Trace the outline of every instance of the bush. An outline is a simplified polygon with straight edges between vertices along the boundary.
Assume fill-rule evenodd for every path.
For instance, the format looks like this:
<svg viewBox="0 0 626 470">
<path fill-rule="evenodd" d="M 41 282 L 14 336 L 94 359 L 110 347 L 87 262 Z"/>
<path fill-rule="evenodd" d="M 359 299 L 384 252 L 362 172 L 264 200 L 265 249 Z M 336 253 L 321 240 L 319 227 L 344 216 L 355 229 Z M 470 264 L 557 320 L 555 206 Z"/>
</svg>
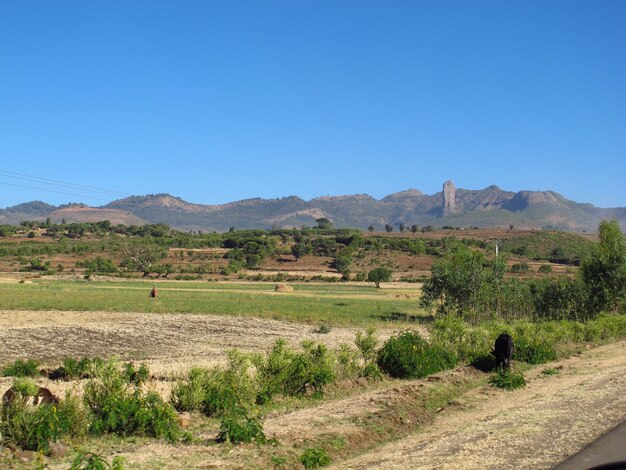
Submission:
<svg viewBox="0 0 626 470">
<path fill-rule="evenodd" d="M 5 367 L 2 372 L 2 376 L 25 377 L 35 377 L 40 375 L 39 362 L 33 359 L 29 359 L 25 361 L 18 359 L 13 363 Z"/>
<path fill-rule="evenodd" d="M 360 331 L 356 333 L 355 343 L 362 357 L 363 364 L 359 376 L 371 378 L 379 380 L 382 379 L 382 375 L 377 364 L 376 359 L 377 358 L 376 347 L 378 343 L 378 339 L 376 337 L 376 331 L 374 327 L 369 327 L 364 334 Z"/>
<path fill-rule="evenodd" d="M 545 264 L 544 264 L 539 267 L 538 272 L 544 274 L 548 274 L 552 273 L 552 269 L 551 265 Z"/>
<path fill-rule="evenodd" d="M 50 378 L 55 379 L 74 380 L 91 377 L 99 367 L 103 367 L 104 361 L 98 357 L 93 359 L 87 358 L 78 359 L 71 357 L 64 358 L 62 366 L 56 369 L 50 374 Z"/>
<path fill-rule="evenodd" d="M 408 330 L 395 335 L 386 342 L 378 353 L 378 365 L 383 371 L 396 378 L 418 378 L 427 376 L 440 371 L 454 367 L 458 360 L 454 353 L 438 345 L 431 345 L 416 332 Z"/>
<path fill-rule="evenodd" d="M 262 443 L 266 443 L 266 437 L 259 419 L 248 416 L 247 412 L 242 411 L 227 414 L 221 419 L 220 426 L 220 430 L 217 439 L 218 442 L 226 442 L 235 444 L 242 443 L 248 443 L 253 442 Z"/>
<path fill-rule="evenodd" d="M 104 458 L 97 454 L 93 453 L 89 453 L 85 454 L 81 452 L 78 452 L 69 470 L 123 470 L 124 466 L 124 459 L 120 456 L 115 456 L 109 465 Z"/>
<path fill-rule="evenodd" d="M 107 433 L 111 433 L 123 436 L 134 435 L 144 435 L 154 437 L 164 437 L 169 440 L 174 440 L 178 437 L 180 430 L 177 423 L 177 416 L 175 410 L 169 405 L 165 403 L 157 393 L 151 392 L 144 394 L 141 389 L 142 382 L 134 375 L 129 373 L 130 368 L 121 369 L 117 362 L 110 360 L 97 372 L 96 376 L 85 385 L 84 400 L 92 414 L 93 420 L 90 427 L 90 431 L 97 435 Z"/>
<path fill-rule="evenodd" d="M 510 271 L 513 273 L 526 273 L 530 271 L 530 267 L 527 263 L 523 262 L 521 263 L 516 263 L 511 266 Z"/>
<path fill-rule="evenodd" d="M 512 371 L 508 369 L 505 369 L 494 374 L 489 378 L 489 383 L 495 387 L 509 390 L 526 387 L 526 383 L 525 379 L 523 375 L 520 371 Z"/>
<path fill-rule="evenodd" d="M 325 385 L 332 383 L 336 380 L 333 359 L 331 355 L 323 344 L 316 344 L 310 341 L 304 341 L 302 344 L 304 351 L 297 353 L 288 348 L 284 339 L 278 339 L 265 359 L 257 357 L 256 362 L 259 390 L 257 396 L 257 403 L 264 403 L 270 400 L 275 394 L 292 395 L 301 395 L 311 390 L 317 393 L 322 393 Z"/>
<path fill-rule="evenodd" d="M 557 357 L 557 353 L 555 345 L 551 340 L 542 336 L 530 338 L 521 336 L 517 338 L 514 343 L 515 347 L 514 354 L 514 359 L 526 362 L 530 364 L 540 364 L 555 360 Z"/>
<path fill-rule="evenodd" d="M 13 385 L 14 391 L 18 394 L 18 398 L 14 400 L 7 406 L 3 406 L 0 411 L 0 433 L 3 445 L 12 444 L 23 449 L 47 453 L 51 443 L 64 436 L 80 437 L 86 433 L 88 425 L 87 412 L 80 400 L 70 394 L 66 394 L 66 400 L 56 405 L 50 404 L 32 405 L 22 398 L 33 396 L 38 392 L 38 386 L 28 379 L 17 379 Z"/>
<path fill-rule="evenodd" d="M 300 458 L 300 461 L 307 470 L 309 469 L 320 468 L 325 466 L 331 463 L 332 459 L 324 449 L 318 447 L 314 448 L 309 448 L 304 451 Z"/>
<path fill-rule="evenodd" d="M 217 368 L 209 369 L 194 368 L 190 371 L 187 380 L 179 381 L 173 389 L 171 401 L 175 408 L 180 411 L 186 411 L 199 410 L 209 416 L 225 414 L 234 409 L 243 409 L 254 402 L 257 392 L 256 383 L 250 374 L 251 362 L 249 356 L 233 350 L 228 353 L 229 362 L 226 369 Z"/>
</svg>

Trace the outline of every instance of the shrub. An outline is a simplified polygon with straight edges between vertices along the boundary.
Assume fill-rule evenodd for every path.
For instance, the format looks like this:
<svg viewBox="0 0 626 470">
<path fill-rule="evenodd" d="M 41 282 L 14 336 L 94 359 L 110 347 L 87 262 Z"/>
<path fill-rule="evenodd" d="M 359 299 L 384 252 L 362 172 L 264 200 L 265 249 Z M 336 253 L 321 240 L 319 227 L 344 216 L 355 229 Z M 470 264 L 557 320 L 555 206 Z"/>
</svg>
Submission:
<svg viewBox="0 0 626 470">
<path fill-rule="evenodd" d="M 376 347 L 378 343 L 378 339 L 376 337 L 376 331 L 374 327 L 369 327 L 365 333 L 360 331 L 356 333 L 355 343 L 362 357 L 363 365 L 359 374 L 361 377 L 365 377 L 377 379 L 382 379 L 382 375 L 377 364 L 376 359 L 377 358 Z"/>
<path fill-rule="evenodd" d="M 250 374 L 251 362 L 250 357 L 234 350 L 228 353 L 229 362 L 226 369 L 217 368 L 209 369 L 194 368 L 189 373 L 188 378 L 184 381 L 179 381 L 173 389 L 171 401 L 175 408 L 181 411 L 201 410 L 208 416 L 224 414 L 234 409 L 242 409 L 253 402 L 257 394 L 256 384 Z"/>
<path fill-rule="evenodd" d="M 45 404 L 34 406 L 22 399 L 36 394 L 39 388 L 31 381 L 27 379 L 17 379 L 12 386 L 14 390 L 18 395 L 18 399 L 13 400 L 8 406 L 3 406 L 0 411 L 0 433 L 3 444 L 12 444 L 23 449 L 48 453 L 50 443 L 55 441 L 64 436 L 78 437 L 85 434 L 88 426 L 87 412 L 78 399 L 69 394 L 66 395 L 66 400 L 57 405 Z"/>
<path fill-rule="evenodd" d="M 50 374 L 50 378 L 55 379 L 74 380 L 82 378 L 87 378 L 93 375 L 96 369 L 102 366 L 104 362 L 102 359 L 96 358 L 92 359 L 88 358 L 77 359 L 72 357 L 65 357 L 62 365 Z"/>
<path fill-rule="evenodd" d="M 229 413 L 222 418 L 220 424 L 220 430 L 217 439 L 218 442 L 226 442 L 235 444 L 255 442 L 260 443 L 266 443 L 266 437 L 262 425 L 258 418 L 251 417 L 244 411 Z"/>
<path fill-rule="evenodd" d="M 489 383 L 495 387 L 509 390 L 526 387 L 525 379 L 523 375 L 520 371 L 512 371 L 508 369 L 501 370 L 503 371 L 498 371 L 489 378 Z"/>
<path fill-rule="evenodd" d="M 396 378 L 418 378 L 427 376 L 440 371 L 454 367 L 458 360 L 454 353 L 438 345 L 431 345 L 416 332 L 408 330 L 395 335 L 386 342 L 378 353 L 378 364 L 383 371 Z"/>
<path fill-rule="evenodd" d="M 523 262 L 521 263 L 516 263 L 511 266 L 510 271 L 514 273 L 526 273 L 530 271 L 530 267 L 527 263 Z"/>
<path fill-rule="evenodd" d="M 362 368 L 360 363 L 360 359 L 358 353 L 345 344 L 341 344 L 335 354 L 336 359 L 335 364 L 335 376 L 337 380 L 349 379 L 353 379 L 359 376 Z"/>
<path fill-rule="evenodd" d="M 557 357 L 556 345 L 548 339 L 540 336 L 530 338 L 522 336 L 517 338 L 514 343 L 515 347 L 514 354 L 514 358 L 531 364 L 540 364 L 555 360 Z"/>
<path fill-rule="evenodd" d="M 123 436 L 132 435 L 145 435 L 155 437 L 164 437 L 169 440 L 174 440 L 180 432 L 177 422 L 177 416 L 175 410 L 169 405 L 165 403 L 157 393 L 151 392 L 144 394 L 141 389 L 141 381 L 128 372 L 128 367 L 123 371 L 116 361 L 110 360 L 99 370 L 95 377 L 86 384 L 84 394 L 84 400 L 92 414 L 93 420 L 90 427 L 90 431 L 97 435 L 105 433 L 111 433 Z"/>
<path fill-rule="evenodd" d="M 320 468 L 325 466 L 331 463 L 332 459 L 324 449 L 318 447 L 306 449 L 300 458 L 300 461 L 307 470 L 309 469 Z"/>
<path fill-rule="evenodd" d="M 5 367 L 2 372 L 2 376 L 25 377 L 34 377 L 40 375 L 39 366 L 39 362 L 33 359 L 29 359 L 25 361 L 18 359 L 13 363 Z"/>
<path fill-rule="evenodd" d="M 208 386 L 208 370 L 199 368 L 192 368 L 189 372 L 188 376 L 186 380 L 179 380 L 173 388 L 171 398 L 171 402 L 178 411 L 195 411 L 202 410 Z"/>
<path fill-rule="evenodd" d="M 304 351 L 297 353 L 288 348 L 284 339 L 278 339 L 272 348 L 266 358 L 256 357 L 257 377 L 259 384 L 259 389 L 257 395 L 257 403 L 264 403 L 270 400 L 275 394 L 292 395 L 300 395 L 310 390 L 322 394 L 324 386 L 335 381 L 334 365 L 331 355 L 323 344 L 316 344 L 310 341 L 304 341 L 302 344 Z"/>
<path fill-rule="evenodd" d="M 114 457 L 110 465 L 103 457 L 94 453 L 86 453 L 78 452 L 72 463 L 70 470 L 123 470 L 124 466 L 124 461 L 123 457 L 119 456 Z"/>
<path fill-rule="evenodd" d="M 545 264 L 544 264 L 539 267 L 538 272 L 544 274 L 548 274 L 552 273 L 552 269 L 551 265 Z"/>
</svg>

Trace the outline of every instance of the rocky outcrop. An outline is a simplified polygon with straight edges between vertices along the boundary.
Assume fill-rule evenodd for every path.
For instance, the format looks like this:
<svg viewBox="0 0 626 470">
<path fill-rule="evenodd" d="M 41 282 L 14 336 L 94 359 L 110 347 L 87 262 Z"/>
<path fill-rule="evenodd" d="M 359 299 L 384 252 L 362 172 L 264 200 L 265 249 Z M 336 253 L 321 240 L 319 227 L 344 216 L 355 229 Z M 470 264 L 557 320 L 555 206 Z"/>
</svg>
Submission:
<svg viewBox="0 0 626 470">
<path fill-rule="evenodd" d="M 458 208 L 456 204 L 456 188 L 452 180 L 448 180 L 443 184 L 442 197 L 442 215 L 447 216 L 458 212 Z"/>
</svg>

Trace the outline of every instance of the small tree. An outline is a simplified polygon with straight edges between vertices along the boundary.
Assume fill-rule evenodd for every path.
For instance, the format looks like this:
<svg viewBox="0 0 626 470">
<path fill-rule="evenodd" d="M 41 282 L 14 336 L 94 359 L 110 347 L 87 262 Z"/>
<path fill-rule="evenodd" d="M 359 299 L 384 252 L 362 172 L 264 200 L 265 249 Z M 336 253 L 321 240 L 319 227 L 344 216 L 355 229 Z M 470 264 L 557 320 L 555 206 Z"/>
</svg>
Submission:
<svg viewBox="0 0 626 470">
<path fill-rule="evenodd" d="M 606 309 L 615 311 L 620 303 L 626 302 L 626 244 L 617 219 L 601 221 L 598 230 L 600 241 L 594 250 L 591 257 L 583 263 L 581 272 L 583 280 L 589 290 L 589 299 L 590 307 L 596 312 Z"/>
<path fill-rule="evenodd" d="M 374 227 L 373 225 L 369 225 L 368 230 L 371 234 L 373 232 L 375 228 Z"/>
<path fill-rule="evenodd" d="M 415 224 L 411 225 L 411 231 L 412 233 L 416 233 L 419 229 L 419 226 Z"/>
<path fill-rule="evenodd" d="M 393 226 L 390 224 L 385 224 L 385 228 L 386 232 L 390 233 L 393 232 Z"/>
<path fill-rule="evenodd" d="M 368 273 L 368 281 L 375 283 L 377 288 L 379 288 L 381 282 L 387 282 L 391 280 L 392 272 L 391 270 L 383 267 L 379 267 L 372 270 Z"/>
<path fill-rule="evenodd" d="M 310 247 L 303 243 L 296 243 L 291 248 L 291 252 L 292 254 L 296 259 L 297 262 L 302 256 L 304 256 L 310 252 Z"/>
<path fill-rule="evenodd" d="M 328 229 L 332 228 L 333 224 L 329 219 L 323 217 L 316 219 L 316 221 L 319 229 Z"/>
<path fill-rule="evenodd" d="M 404 223 L 400 223 L 399 226 L 399 230 L 402 234 L 406 228 L 406 225 Z"/>
</svg>

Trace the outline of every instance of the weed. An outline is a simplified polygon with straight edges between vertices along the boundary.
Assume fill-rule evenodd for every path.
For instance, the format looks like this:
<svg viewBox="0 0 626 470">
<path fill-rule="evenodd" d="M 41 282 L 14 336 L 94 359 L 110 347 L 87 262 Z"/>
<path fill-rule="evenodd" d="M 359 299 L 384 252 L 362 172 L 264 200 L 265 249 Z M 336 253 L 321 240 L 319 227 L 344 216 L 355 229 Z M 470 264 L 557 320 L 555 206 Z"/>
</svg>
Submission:
<svg viewBox="0 0 626 470">
<path fill-rule="evenodd" d="M 332 459 L 327 452 L 323 449 L 319 447 L 313 448 L 307 448 L 301 456 L 300 461 L 307 470 L 309 469 L 320 468 L 326 466 L 332 462 Z"/>
<path fill-rule="evenodd" d="M 547 368 L 542 371 L 542 374 L 548 376 L 553 375 L 557 375 L 560 373 L 559 370 L 552 368 Z"/>
<path fill-rule="evenodd" d="M 218 442 L 226 442 L 234 444 L 256 442 L 261 444 L 266 442 L 266 437 L 263 431 L 262 425 L 259 419 L 248 416 L 247 412 L 242 410 L 237 412 L 229 413 L 222 418 L 220 424 L 220 430 L 217 439 Z"/>
<path fill-rule="evenodd" d="M 70 470 L 123 470 L 124 466 L 124 459 L 120 456 L 114 457 L 110 465 L 103 457 L 94 453 L 86 453 L 78 452 L 72 463 Z"/>
<path fill-rule="evenodd" d="M 94 434 L 112 433 L 124 436 L 131 435 L 145 435 L 155 437 L 164 437 L 169 440 L 175 440 L 180 432 L 177 422 L 177 416 L 175 410 L 169 405 L 164 402 L 156 392 L 143 393 L 141 389 L 141 381 L 134 375 L 129 373 L 129 367 L 122 370 L 116 361 L 110 360 L 105 363 L 96 376 L 85 385 L 84 400 L 93 417 L 90 430 Z"/>
<path fill-rule="evenodd" d="M 520 371 L 512 371 L 508 369 L 503 369 L 505 370 L 498 371 L 489 378 L 489 383 L 495 387 L 509 390 L 526 387 L 526 383 L 525 379 L 523 375 Z"/>
<path fill-rule="evenodd" d="M 39 362 L 33 359 L 23 360 L 18 359 L 13 363 L 5 367 L 2 372 L 2 376 L 25 377 L 35 377 L 40 375 Z"/>
<path fill-rule="evenodd" d="M 331 329 L 331 327 L 327 325 L 321 325 L 311 331 L 316 334 L 326 334 L 330 333 Z"/>
</svg>

